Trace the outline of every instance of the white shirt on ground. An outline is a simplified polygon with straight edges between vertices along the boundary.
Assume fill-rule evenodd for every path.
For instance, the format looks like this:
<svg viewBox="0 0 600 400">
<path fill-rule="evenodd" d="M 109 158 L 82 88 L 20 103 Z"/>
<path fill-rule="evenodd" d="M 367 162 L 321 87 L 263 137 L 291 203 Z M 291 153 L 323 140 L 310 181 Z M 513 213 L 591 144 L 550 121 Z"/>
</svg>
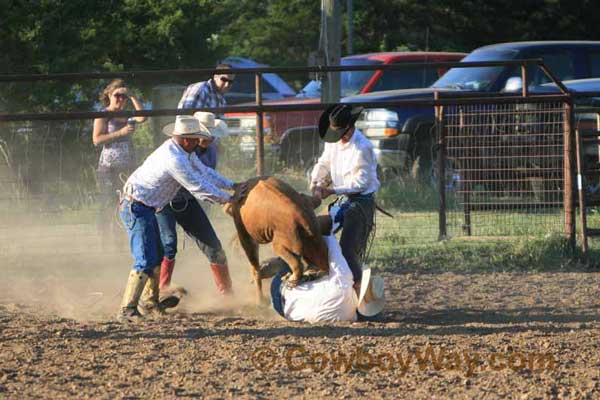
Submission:
<svg viewBox="0 0 600 400">
<path fill-rule="evenodd" d="M 149 156 L 140 167 L 138 167 L 128 179 L 123 188 L 125 194 L 148 206 L 160 209 L 170 202 L 181 187 L 186 188 L 197 200 L 208 200 L 223 203 L 228 202 L 231 196 L 221 189 L 232 189 L 234 183 L 203 164 L 198 157 L 195 152 L 189 153 L 173 140 L 169 138 Z"/>
<path fill-rule="evenodd" d="M 286 319 L 294 321 L 317 322 L 356 321 L 358 300 L 353 285 L 353 275 L 342 253 L 341 248 L 335 236 L 324 236 L 328 249 L 330 271 L 328 275 L 317 280 L 305 283 L 292 288 L 282 285 L 281 293 L 284 300 L 284 314 Z"/>
<path fill-rule="evenodd" d="M 380 183 L 377 177 L 377 163 L 371 142 L 365 137 L 359 129 L 355 129 L 354 133 L 348 143 L 343 143 L 339 141 L 335 143 L 325 143 L 324 150 L 311 174 L 311 186 L 322 186 L 327 187 L 331 181 L 336 195 L 351 194 L 367 194 L 375 192 L 379 189 Z"/>
</svg>

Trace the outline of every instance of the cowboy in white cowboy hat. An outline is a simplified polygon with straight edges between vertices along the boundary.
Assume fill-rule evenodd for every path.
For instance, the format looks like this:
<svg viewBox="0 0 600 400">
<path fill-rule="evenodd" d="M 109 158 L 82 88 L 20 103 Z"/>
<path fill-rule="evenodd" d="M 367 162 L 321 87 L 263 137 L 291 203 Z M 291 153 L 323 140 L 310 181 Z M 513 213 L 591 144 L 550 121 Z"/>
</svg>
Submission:
<svg viewBox="0 0 600 400">
<path fill-rule="evenodd" d="M 216 118 L 214 113 L 199 111 L 201 112 L 196 112 L 192 115 L 196 118 L 210 130 L 213 137 L 216 138 L 222 138 L 228 134 L 228 128 L 226 122 L 221 119 Z"/>
<path fill-rule="evenodd" d="M 163 254 L 160 271 L 160 304 L 166 308 L 176 307 L 186 290 L 170 283 L 172 278 L 176 261 L 177 247 L 177 223 L 193 239 L 207 259 L 218 291 L 222 296 L 228 296 L 232 294 L 232 284 L 229 272 L 227 259 L 224 249 L 205 211 L 191 193 L 183 186 L 175 196 L 157 215 Z M 218 126 L 214 113 L 204 112 L 197 112 L 192 116 L 199 121 L 200 125 L 206 128 L 194 151 L 202 163 L 212 169 L 216 169 L 217 159 L 217 150 L 215 139 L 220 135 L 227 134 L 224 128 Z"/>
<path fill-rule="evenodd" d="M 267 278 L 274 275 L 271 285 L 271 293 L 272 303 L 275 311 L 285 318 L 293 321 L 318 322 L 354 321 L 363 317 L 373 317 L 381 313 L 385 305 L 384 282 L 382 277 L 373 275 L 371 269 L 367 268 L 363 270 L 358 296 L 355 290 L 352 272 L 342 254 L 340 246 L 333 234 L 337 224 L 333 222 L 330 216 L 320 215 L 318 218 L 322 233 L 328 248 L 330 270 L 328 275 L 313 281 L 303 283 L 291 288 L 281 279 L 290 269 L 281 258 L 274 258 L 266 261 L 261 265 L 260 278 Z"/>
<path fill-rule="evenodd" d="M 210 134 L 209 129 L 192 116 L 177 116 L 175 122 L 162 130 L 170 137 L 146 159 L 142 165 L 135 170 L 125 183 L 120 208 L 120 214 L 129 236 L 134 263 L 130 273 L 117 319 L 121 321 L 136 321 L 142 318 L 141 311 L 146 315 L 160 315 L 165 312 L 159 304 L 159 288 L 160 266 L 163 251 L 160 242 L 156 211 L 164 208 L 173 198 L 180 188 L 184 187 L 198 200 L 206 199 L 223 204 L 231 201 L 231 195 L 224 191 L 236 188 L 237 184 L 222 176 L 212 169 L 207 167 L 193 154 L 200 140 Z"/>
</svg>

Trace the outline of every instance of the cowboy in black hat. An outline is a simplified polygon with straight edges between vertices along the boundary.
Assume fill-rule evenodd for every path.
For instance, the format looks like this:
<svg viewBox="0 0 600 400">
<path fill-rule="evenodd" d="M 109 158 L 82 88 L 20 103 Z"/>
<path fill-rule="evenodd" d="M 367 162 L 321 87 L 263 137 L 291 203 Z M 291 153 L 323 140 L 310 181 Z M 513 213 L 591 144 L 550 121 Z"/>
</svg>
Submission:
<svg viewBox="0 0 600 400">
<path fill-rule="evenodd" d="M 311 174 L 311 190 L 316 197 L 324 199 L 332 195 L 338 196 L 334 202 L 329 205 L 329 212 L 342 227 L 340 242 L 343 255 L 351 268 L 355 284 L 360 284 L 362 276 L 362 263 L 368 239 L 372 229 L 375 209 L 374 195 L 380 185 L 377 175 L 377 163 L 371 142 L 354 126 L 363 108 L 349 104 L 337 104 L 326 109 L 320 117 L 319 126 L 320 137 L 326 142 L 323 152 Z"/>
</svg>

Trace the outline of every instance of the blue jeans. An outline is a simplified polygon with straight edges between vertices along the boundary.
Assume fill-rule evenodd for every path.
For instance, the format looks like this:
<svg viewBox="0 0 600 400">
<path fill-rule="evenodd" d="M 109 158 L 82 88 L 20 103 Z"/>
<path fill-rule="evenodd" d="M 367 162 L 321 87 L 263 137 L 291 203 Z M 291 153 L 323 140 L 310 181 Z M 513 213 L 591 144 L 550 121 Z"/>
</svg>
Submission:
<svg viewBox="0 0 600 400">
<path fill-rule="evenodd" d="M 155 213 L 155 209 L 138 202 L 124 199 L 120 204 L 120 215 L 129 236 L 131 252 L 134 258 L 134 262 L 132 269 L 145 273 L 150 276 L 154 268 L 160 264 L 162 257 L 162 248 L 160 244 L 159 230 Z"/>
<path fill-rule="evenodd" d="M 177 252 L 177 244 L 176 223 L 182 227 L 188 236 L 192 238 L 211 263 L 218 264 L 226 264 L 227 260 L 220 241 L 217 236 L 209 219 L 197 200 L 191 198 L 190 200 L 174 201 L 170 204 L 164 207 L 156 216 L 160 232 L 160 238 L 164 252 L 164 255 L 170 259 L 174 259 Z"/>
</svg>

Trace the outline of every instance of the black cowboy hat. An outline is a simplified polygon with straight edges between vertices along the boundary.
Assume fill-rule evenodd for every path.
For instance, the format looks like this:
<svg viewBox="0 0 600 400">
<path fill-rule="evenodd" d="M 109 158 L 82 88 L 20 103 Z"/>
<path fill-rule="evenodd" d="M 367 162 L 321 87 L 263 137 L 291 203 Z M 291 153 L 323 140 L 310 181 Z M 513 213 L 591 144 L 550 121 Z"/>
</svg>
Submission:
<svg viewBox="0 0 600 400">
<path fill-rule="evenodd" d="M 329 107 L 322 113 L 319 122 L 319 136 L 326 142 L 333 143 L 339 141 L 342 136 L 352 127 L 362 111 L 364 107 L 349 105 L 351 104 L 337 104 Z"/>
</svg>

